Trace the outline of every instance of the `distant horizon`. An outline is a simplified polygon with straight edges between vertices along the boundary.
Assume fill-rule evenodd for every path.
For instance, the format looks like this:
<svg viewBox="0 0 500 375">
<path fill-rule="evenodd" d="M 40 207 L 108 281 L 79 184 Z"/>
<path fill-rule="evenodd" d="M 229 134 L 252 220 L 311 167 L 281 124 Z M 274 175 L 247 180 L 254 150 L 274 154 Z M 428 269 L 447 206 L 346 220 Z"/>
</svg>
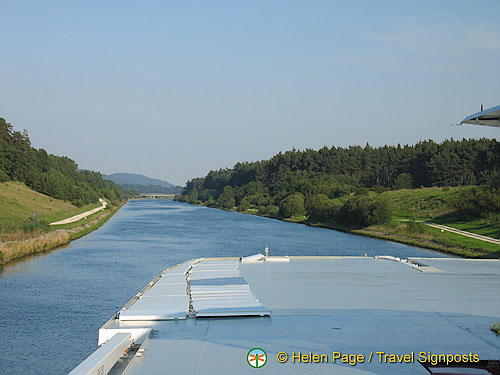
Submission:
<svg viewBox="0 0 500 375">
<path fill-rule="evenodd" d="M 369 144 L 373 146 L 413 144 L 425 140 L 500 138 L 498 129 L 481 126 L 450 127 L 481 108 L 496 107 L 500 102 L 498 62 L 500 58 L 500 2 L 493 0 L 466 1 L 372 2 L 367 0 L 347 1 L 302 1 L 202 2 L 97 2 L 73 3 L 60 0 L 49 0 L 42 3 L 3 2 L 0 6 L 4 24 L 0 46 L 2 57 L 0 61 L 0 114 L 17 129 L 27 128 L 34 147 L 72 158 L 82 168 L 110 174 L 120 170 L 150 176 L 181 186 L 188 180 L 237 163 L 264 160 L 286 150 Z"/>
</svg>

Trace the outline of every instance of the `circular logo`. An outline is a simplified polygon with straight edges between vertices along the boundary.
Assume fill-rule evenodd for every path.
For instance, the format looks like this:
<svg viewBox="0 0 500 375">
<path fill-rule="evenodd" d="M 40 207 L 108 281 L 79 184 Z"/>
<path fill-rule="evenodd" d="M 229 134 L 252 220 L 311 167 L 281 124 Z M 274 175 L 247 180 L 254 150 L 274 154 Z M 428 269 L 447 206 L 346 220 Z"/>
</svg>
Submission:
<svg viewBox="0 0 500 375">
<path fill-rule="evenodd" d="M 278 362 L 283 363 L 287 362 L 288 360 L 288 356 L 286 352 L 280 352 L 277 354 L 277 358 Z"/>
<path fill-rule="evenodd" d="M 264 366 L 266 364 L 267 360 L 267 355 L 265 351 L 263 349 L 259 348 L 253 348 L 248 352 L 247 357 L 247 361 L 250 366 L 254 368 L 260 368 Z"/>
</svg>

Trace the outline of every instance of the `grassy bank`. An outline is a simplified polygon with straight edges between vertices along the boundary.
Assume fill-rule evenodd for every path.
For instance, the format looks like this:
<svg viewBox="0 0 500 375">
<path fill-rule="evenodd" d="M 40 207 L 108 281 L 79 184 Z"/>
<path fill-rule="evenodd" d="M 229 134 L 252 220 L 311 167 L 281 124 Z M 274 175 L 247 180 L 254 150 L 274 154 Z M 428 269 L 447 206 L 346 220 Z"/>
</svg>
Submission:
<svg viewBox="0 0 500 375">
<path fill-rule="evenodd" d="M 120 205 L 116 206 L 111 206 L 102 212 L 91 215 L 97 217 L 93 218 L 90 218 L 89 221 L 84 224 L 68 229 L 66 230 L 70 235 L 70 241 L 81 237 L 97 229 L 106 223 L 126 202 L 124 200 Z"/>
<path fill-rule="evenodd" d="M 36 192 L 19 183 L 13 182 L 0 184 L 0 266 L 12 260 L 50 250 L 67 243 L 88 233 L 102 226 L 125 202 L 115 205 L 110 205 L 104 210 L 93 214 L 82 220 L 73 223 L 52 227 L 46 223 L 63 219 L 86 211 L 101 205 L 95 204 L 79 207 L 74 206 L 69 203 L 52 198 Z M 37 219 L 33 220 L 33 212 L 37 212 Z"/>
<path fill-rule="evenodd" d="M 70 241 L 70 236 L 68 232 L 64 230 L 56 230 L 46 233 L 41 233 L 35 236 L 21 240 L 1 242 L 0 245 L 0 265 L 5 264 L 15 259 L 41 252 L 46 251 L 65 244 Z"/>
<path fill-rule="evenodd" d="M 353 230 L 359 233 L 379 238 L 383 238 L 431 249 L 460 256 L 478 258 L 498 258 L 500 254 L 500 245 L 486 242 L 430 227 L 416 221 L 429 221 L 477 234 L 500 239 L 500 227 L 498 223 L 498 217 L 491 215 L 479 218 L 466 219 L 456 211 L 457 202 L 468 192 L 476 187 L 470 186 L 456 187 L 409 189 L 390 191 L 383 193 L 391 203 L 393 214 L 390 224 Z M 403 221 L 401 220 L 413 220 L 413 222 Z"/>
<path fill-rule="evenodd" d="M 312 222 L 303 217 L 284 218 L 279 216 L 262 215 L 254 212 L 243 212 L 247 213 L 276 219 L 285 221 L 341 231 L 347 233 L 366 236 L 379 239 L 392 241 L 409 245 L 433 250 L 447 254 L 469 258 L 500 258 L 500 245 L 490 243 L 466 237 L 449 232 L 442 232 L 438 229 L 429 227 L 424 224 L 420 223 L 422 229 L 414 230 L 408 228 L 407 223 L 401 223 L 385 225 L 372 226 L 364 228 L 343 226 L 332 223 L 324 223 Z"/>
<path fill-rule="evenodd" d="M 36 217 L 38 221 L 48 223 L 56 221 L 79 214 L 100 206 L 100 202 L 79 207 L 75 206 L 71 203 L 53 198 L 30 189 L 25 185 L 19 182 L 8 182 L 4 183 L 0 183 L 0 224 L 5 225 L 11 225 L 17 223 L 21 223 L 33 218 L 33 214 L 36 213 Z"/>
<path fill-rule="evenodd" d="M 106 223 L 113 215 L 125 202 L 117 206 L 112 206 L 98 213 L 94 214 L 92 218 L 89 218 L 83 223 L 77 221 L 78 225 L 74 225 L 70 228 L 66 229 L 55 229 L 44 233 L 37 232 L 31 233 L 25 238 L 12 241 L 6 241 L 0 242 L 0 265 L 4 265 L 13 260 L 23 257 L 51 250 L 68 243 L 72 240 L 79 238 L 97 229 Z"/>
</svg>

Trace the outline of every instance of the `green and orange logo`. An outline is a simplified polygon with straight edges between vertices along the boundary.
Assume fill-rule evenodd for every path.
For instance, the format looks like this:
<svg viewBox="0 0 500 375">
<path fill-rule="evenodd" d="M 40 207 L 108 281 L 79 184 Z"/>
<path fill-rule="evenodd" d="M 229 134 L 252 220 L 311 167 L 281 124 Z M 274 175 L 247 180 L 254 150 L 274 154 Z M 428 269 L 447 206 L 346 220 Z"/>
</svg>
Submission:
<svg viewBox="0 0 500 375">
<path fill-rule="evenodd" d="M 254 368 L 260 368 L 264 366 L 266 364 L 267 360 L 267 355 L 265 351 L 263 349 L 259 348 L 253 348 L 248 352 L 247 357 L 247 361 L 250 366 Z"/>
</svg>

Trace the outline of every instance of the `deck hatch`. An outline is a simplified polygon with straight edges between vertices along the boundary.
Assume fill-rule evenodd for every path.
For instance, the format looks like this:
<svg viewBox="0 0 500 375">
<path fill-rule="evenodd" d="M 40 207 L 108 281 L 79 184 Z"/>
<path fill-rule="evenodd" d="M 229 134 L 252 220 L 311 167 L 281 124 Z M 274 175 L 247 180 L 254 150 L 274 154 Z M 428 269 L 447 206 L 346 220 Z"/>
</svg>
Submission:
<svg viewBox="0 0 500 375">
<path fill-rule="evenodd" d="M 189 309 L 189 296 L 185 295 L 176 295 L 172 296 L 144 296 L 126 310 L 125 310 L 120 313 L 120 320 L 125 321 L 144 321 L 163 320 L 186 319 L 186 316 Z"/>
<path fill-rule="evenodd" d="M 254 296 L 246 280 L 240 274 L 238 269 L 239 261 L 226 261 L 222 263 L 206 262 L 204 261 L 197 264 L 192 268 L 188 274 L 189 289 L 192 309 L 196 317 L 222 317 L 261 316 L 270 315 L 270 310 L 261 304 L 259 300 Z"/>
</svg>

